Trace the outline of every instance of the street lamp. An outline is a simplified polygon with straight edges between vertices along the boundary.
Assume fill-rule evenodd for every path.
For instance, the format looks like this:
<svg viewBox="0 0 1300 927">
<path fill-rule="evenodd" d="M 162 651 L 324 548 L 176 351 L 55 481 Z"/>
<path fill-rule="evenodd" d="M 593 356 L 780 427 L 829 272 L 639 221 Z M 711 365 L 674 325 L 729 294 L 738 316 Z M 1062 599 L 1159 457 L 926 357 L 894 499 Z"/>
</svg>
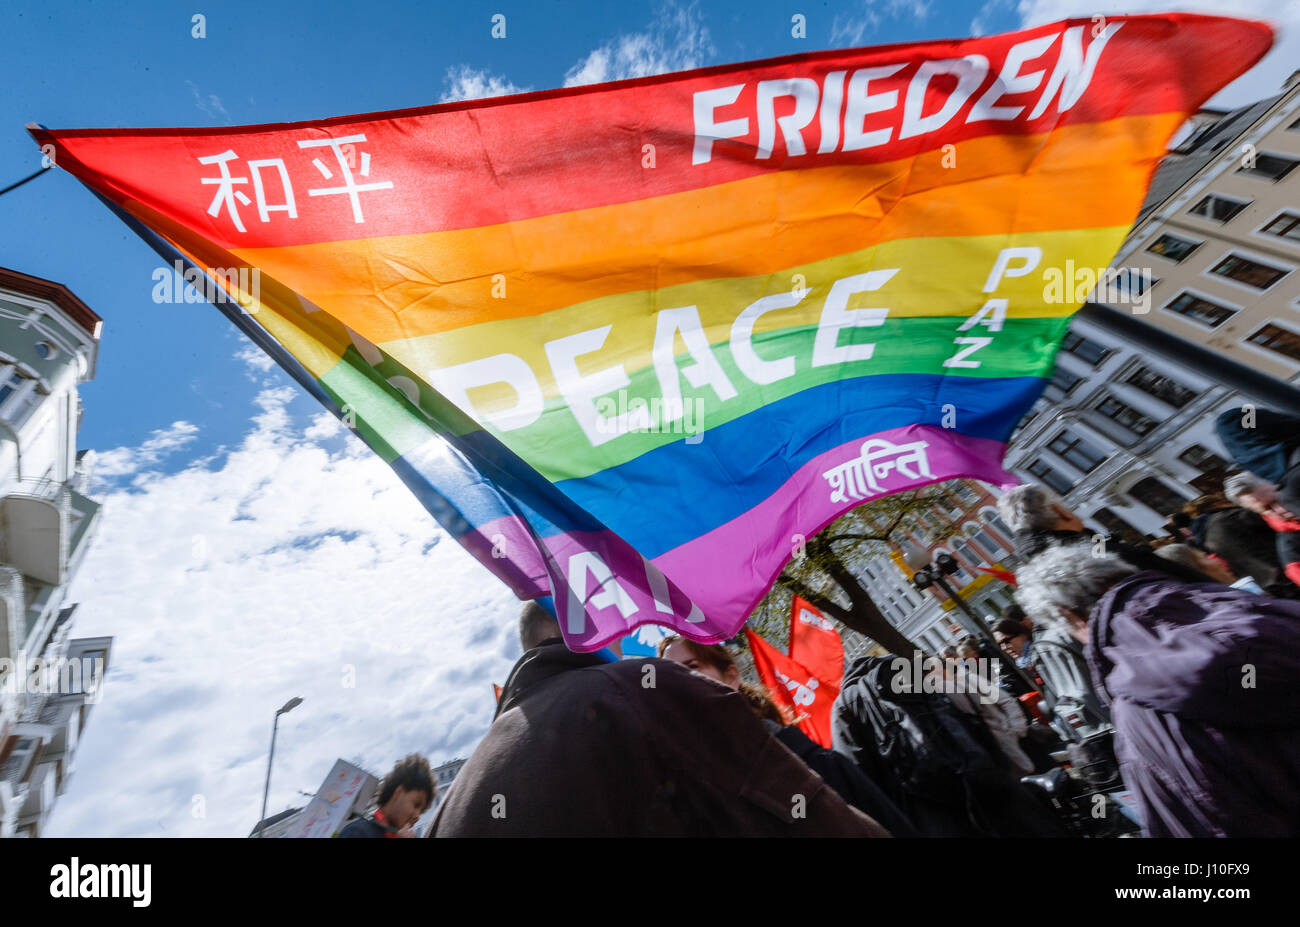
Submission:
<svg viewBox="0 0 1300 927">
<path fill-rule="evenodd" d="M 914 570 L 913 583 L 919 591 L 935 585 L 947 595 L 969 620 L 971 630 L 991 645 L 993 652 L 1007 671 L 1015 675 L 1032 691 L 1040 691 L 1038 686 L 1015 663 L 1001 648 L 986 624 L 972 609 L 947 578 L 960 569 L 960 564 L 950 554 L 942 553 L 937 556 L 934 563 L 929 563 L 930 557 L 927 552 L 908 544 L 903 551 L 904 561 Z"/>
<path fill-rule="evenodd" d="M 292 710 L 302 703 L 303 699 L 299 697 L 294 697 L 287 702 L 275 713 L 266 780 L 258 835 L 259 839 L 264 837 L 266 828 L 265 824 L 272 764 L 274 755 L 275 742 L 279 716 Z"/>
</svg>

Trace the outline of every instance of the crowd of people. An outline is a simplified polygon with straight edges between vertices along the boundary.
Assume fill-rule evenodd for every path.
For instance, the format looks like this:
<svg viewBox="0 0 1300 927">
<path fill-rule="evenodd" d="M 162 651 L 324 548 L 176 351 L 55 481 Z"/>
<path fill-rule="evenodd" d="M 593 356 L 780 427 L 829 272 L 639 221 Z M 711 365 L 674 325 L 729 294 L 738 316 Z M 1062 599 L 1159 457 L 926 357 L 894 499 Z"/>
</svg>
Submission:
<svg viewBox="0 0 1300 927">
<path fill-rule="evenodd" d="M 1062 705 L 1078 705 L 1113 728 L 1122 782 L 1135 794 L 1145 833 L 1151 836 L 1300 836 L 1300 601 L 1300 417 L 1249 408 L 1224 412 L 1217 421 L 1218 435 L 1240 472 L 1226 478 L 1223 493 L 1200 498 L 1170 519 L 1170 536 L 1144 546 L 1107 541 L 1098 548 L 1077 517 L 1050 490 L 1033 484 L 1014 488 L 998 500 L 1002 516 L 1017 534 L 1019 552 L 1027 561 L 1017 569 L 1017 597 L 1026 617 L 1000 622 L 995 629 L 1001 646 L 1031 666 Z"/>
<path fill-rule="evenodd" d="M 965 682 L 999 653 L 987 638 L 964 638 L 934 660 L 945 687 L 900 685 L 897 656 L 862 655 L 847 665 L 832 713 L 833 750 L 818 744 L 786 719 L 764 690 L 744 682 L 732 649 L 672 636 L 660 643 L 657 660 L 625 661 L 567 650 L 554 617 L 537 603 L 527 603 L 520 617 L 521 656 L 502 689 L 491 729 L 462 769 L 427 831 L 429 836 L 545 835 L 836 836 L 1066 836 L 1072 833 L 1052 806 L 1026 784 L 1059 772 L 1064 747 L 1082 731 L 1112 733 L 1121 784 L 1134 795 L 1144 834 L 1151 836 L 1300 836 L 1300 514 L 1300 419 L 1254 409 L 1248 425 L 1229 412 L 1219 420 L 1219 434 L 1242 472 L 1227 478 L 1223 493 L 1200 498 L 1170 520 L 1169 537 L 1141 544 L 1095 535 L 1052 490 L 1034 483 L 1012 488 L 999 500 L 1000 514 L 1015 533 L 1018 556 L 1016 602 L 991 627 L 1005 665 L 994 699 Z M 381 784 L 376 810 L 340 836 L 404 836 L 437 794 L 426 762 L 410 756 Z"/>
</svg>

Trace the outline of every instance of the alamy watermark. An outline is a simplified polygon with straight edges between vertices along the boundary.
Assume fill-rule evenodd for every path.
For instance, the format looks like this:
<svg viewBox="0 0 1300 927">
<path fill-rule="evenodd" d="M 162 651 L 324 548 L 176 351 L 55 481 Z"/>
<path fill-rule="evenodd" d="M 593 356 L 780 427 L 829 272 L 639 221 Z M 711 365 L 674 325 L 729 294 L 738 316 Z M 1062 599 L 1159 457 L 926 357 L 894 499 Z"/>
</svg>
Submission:
<svg viewBox="0 0 1300 927">
<path fill-rule="evenodd" d="M 255 314 L 260 303 L 260 267 L 210 268 L 205 271 L 195 266 L 187 266 L 179 259 L 170 267 L 158 267 L 152 273 L 151 278 L 155 283 L 151 295 L 152 301 L 158 304 L 198 303 L 206 301 L 212 303 L 235 303 L 248 314 Z"/>
<path fill-rule="evenodd" d="M 103 657 L 59 658 L 48 661 L 39 656 L 29 658 L 25 651 L 19 650 L 15 658 L 7 657 L 0 658 L 0 690 L 6 694 L 51 695 L 84 694 L 88 702 L 97 703 L 101 696 L 104 671 Z"/>
<path fill-rule="evenodd" d="M 895 693 L 958 694 L 975 695 L 984 705 L 998 702 L 1000 669 L 998 660 L 986 658 L 961 659 L 926 656 L 920 651 L 914 651 L 912 659 L 897 655 L 891 663 L 892 674 L 891 687 Z"/>
<path fill-rule="evenodd" d="M 1094 268 L 1076 265 L 1072 259 L 1067 259 L 1063 267 L 1047 267 L 1042 271 L 1044 301 L 1050 304 L 1093 302 L 1111 306 L 1130 306 L 1134 314 L 1146 314 L 1151 308 L 1151 287 L 1155 281 L 1150 267 Z"/>
<path fill-rule="evenodd" d="M 618 390 L 616 397 L 606 396 L 596 400 L 594 404 L 597 415 L 596 432 L 617 434 L 636 433 L 671 434 L 686 435 L 685 444 L 697 444 L 702 441 L 704 404 L 703 398 L 655 397 L 648 400 L 637 396 L 630 396 L 626 390 Z"/>
</svg>

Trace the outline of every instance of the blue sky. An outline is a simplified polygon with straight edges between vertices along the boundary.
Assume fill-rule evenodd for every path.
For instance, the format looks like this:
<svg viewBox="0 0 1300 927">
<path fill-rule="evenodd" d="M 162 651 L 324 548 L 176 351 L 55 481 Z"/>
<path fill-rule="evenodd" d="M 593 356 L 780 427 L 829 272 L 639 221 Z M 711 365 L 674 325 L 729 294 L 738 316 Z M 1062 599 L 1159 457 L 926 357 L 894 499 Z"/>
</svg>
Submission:
<svg viewBox="0 0 1300 927">
<path fill-rule="evenodd" d="M 832 47 L 831 38 L 872 44 L 970 33 L 969 5 L 931 3 L 923 14 L 913 4 L 851 3 L 803 5 L 781 0 L 650 6 L 608 3 L 392 2 L 296 4 L 235 2 L 38 4 L 3 1 L 0 9 L 6 35 L 6 89 L 0 107 L 0 186 L 39 167 L 39 153 L 22 127 L 31 120 L 53 128 L 238 125 L 300 120 L 426 105 L 470 91 L 556 88 L 599 48 L 610 47 L 608 78 L 636 66 L 676 69 Z M 209 452 L 242 434 L 254 390 L 233 360 L 240 337 L 207 305 L 155 305 L 149 299 L 158 258 L 69 176 L 56 174 L 0 199 L 0 264 L 65 283 L 105 319 L 100 372 L 82 393 L 87 409 L 82 445 L 107 448 L 140 442 L 177 419 L 204 422 L 194 448 Z M 991 16 L 989 32 L 1014 27 L 1018 18 L 1008 7 Z M 801 8 L 808 18 L 806 40 L 792 38 L 791 16 Z M 491 38 L 492 14 L 506 15 L 506 39 Z M 206 38 L 191 37 L 193 13 L 206 16 Z"/>
<path fill-rule="evenodd" d="M 387 468 L 335 424 L 206 304 L 155 305 L 150 299 L 157 256 L 70 177 L 55 171 L 0 199 L 0 265 L 64 283 L 105 319 L 97 379 L 81 388 L 86 410 L 78 445 L 99 452 L 95 496 L 105 502 L 100 533 L 70 593 L 79 602 L 76 633 L 115 635 L 113 666 L 79 750 L 78 769 L 49 824 L 52 835 L 245 835 L 257 818 L 272 711 L 293 695 L 306 699 L 281 725 L 270 810 L 304 803 L 339 755 L 381 772 L 408 751 L 426 752 L 434 762 L 469 753 L 491 720 L 491 681 L 502 682 L 518 653 L 511 595 L 441 532 Z M 0 99 L 0 187 L 37 169 L 40 156 L 23 127 L 32 120 L 53 128 L 234 125 L 309 120 L 816 50 L 995 32 L 1091 12 L 1162 8 L 1157 3 L 1056 0 L 782 2 L 558 3 L 277 3 L 157 2 L 53 4 L 0 1 L 6 88 Z M 1280 48 L 1222 98 L 1237 104 L 1273 93 L 1300 56 L 1292 28 Z M 1237 0 L 1231 10 L 1300 26 L 1300 0 Z M 506 39 L 490 37 L 494 13 L 506 15 Z M 191 37 L 193 14 L 205 15 L 206 38 Z M 790 34 L 796 12 L 806 16 L 806 39 Z"/>
</svg>

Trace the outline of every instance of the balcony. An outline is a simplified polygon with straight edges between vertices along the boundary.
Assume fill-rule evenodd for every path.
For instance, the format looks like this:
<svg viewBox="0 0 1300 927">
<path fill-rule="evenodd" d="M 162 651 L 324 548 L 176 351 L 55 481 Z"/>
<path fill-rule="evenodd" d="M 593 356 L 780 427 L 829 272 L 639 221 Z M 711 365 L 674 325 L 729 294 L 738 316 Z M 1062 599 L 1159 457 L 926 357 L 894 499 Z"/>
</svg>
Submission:
<svg viewBox="0 0 1300 927">
<path fill-rule="evenodd" d="M 33 579 L 56 587 L 65 583 L 83 554 L 88 540 L 97 524 L 100 506 L 67 485 L 53 480 L 22 480 L 12 485 L 0 501 L 0 563 L 7 564 Z"/>
</svg>

